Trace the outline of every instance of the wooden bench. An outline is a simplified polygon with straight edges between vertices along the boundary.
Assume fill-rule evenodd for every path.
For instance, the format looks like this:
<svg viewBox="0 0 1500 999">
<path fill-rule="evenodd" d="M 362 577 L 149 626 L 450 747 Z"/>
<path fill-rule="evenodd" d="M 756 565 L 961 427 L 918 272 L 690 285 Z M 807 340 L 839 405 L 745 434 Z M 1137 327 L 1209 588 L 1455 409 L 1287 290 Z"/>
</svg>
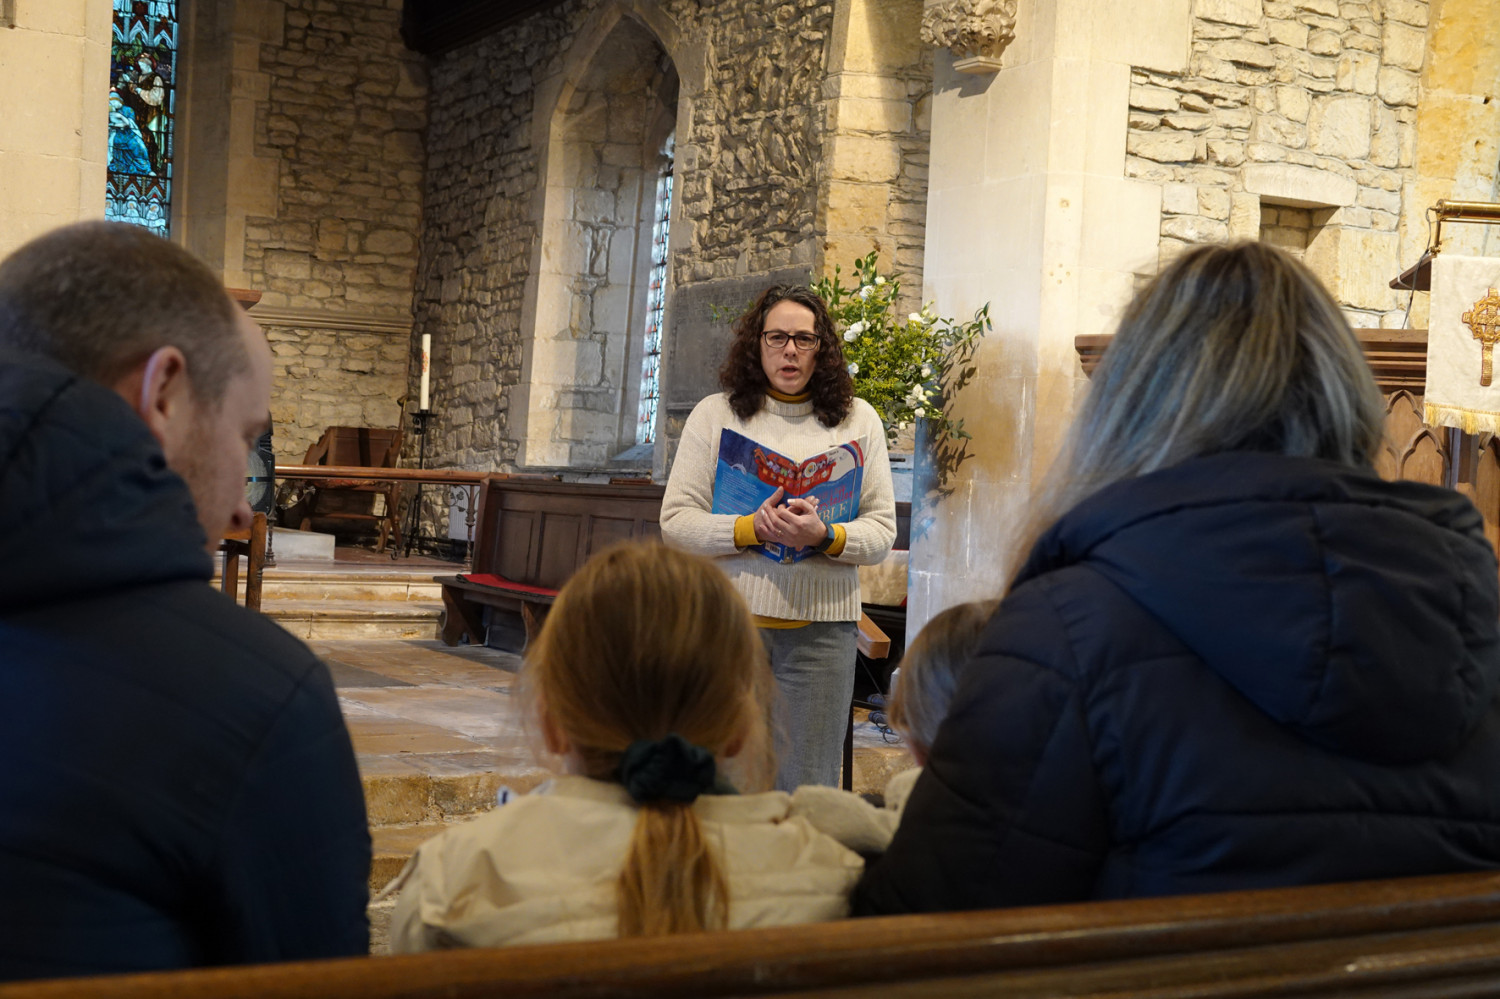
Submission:
<svg viewBox="0 0 1500 999">
<path fill-rule="evenodd" d="M 579 483 L 499 474 L 486 477 L 479 491 L 477 532 L 471 573 L 434 577 L 443 587 L 444 619 L 440 634 L 446 645 L 457 645 L 466 634 L 472 644 L 484 644 L 490 628 L 500 627 L 499 646 L 521 651 L 545 615 L 562 584 L 594 553 L 622 540 L 660 540 L 659 510 L 664 486 L 646 482 Z M 496 610 L 519 615 L 520 624 L 495 617 Z"/>
<path fill-rule="evenodd" d="M 1483 873 L 1195 896 L 865 920 L 637 940 L 616 940 L 51 981 L 0 986 L 0 999 L 313 999 L 389 999 L 506 997 L 677 999 L 739 996 L 868 997 L 1016 997 L 1109 996 L 1117 999 L 1296 996 L 1476 996 L 1500 993 L 1500 875 Z"/>
</svg>

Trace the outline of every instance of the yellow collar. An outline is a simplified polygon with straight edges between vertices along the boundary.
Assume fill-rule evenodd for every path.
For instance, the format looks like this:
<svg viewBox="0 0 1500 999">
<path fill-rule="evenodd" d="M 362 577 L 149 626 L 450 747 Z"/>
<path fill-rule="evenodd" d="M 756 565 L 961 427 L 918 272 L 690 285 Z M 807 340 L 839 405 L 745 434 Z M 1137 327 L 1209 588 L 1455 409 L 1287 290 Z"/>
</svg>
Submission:
<svg viewBox="0 0 1500 999">
<path fill-rule="evenodd" d="M 768 387 L 766 391 L 771 398 L 779 402 L 792 404 L 808 402 L 811 397 L 811 393 L 807 392 L 797 395 L 788 395 Z"/>
</svg>

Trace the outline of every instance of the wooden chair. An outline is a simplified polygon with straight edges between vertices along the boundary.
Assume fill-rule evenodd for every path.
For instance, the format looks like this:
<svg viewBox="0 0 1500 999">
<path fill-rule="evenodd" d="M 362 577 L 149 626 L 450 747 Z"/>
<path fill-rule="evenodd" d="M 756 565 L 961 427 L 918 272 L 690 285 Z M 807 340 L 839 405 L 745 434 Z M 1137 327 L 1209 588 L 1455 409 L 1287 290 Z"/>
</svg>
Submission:
<svg viewBox="0 0 1500 999">
<path fill-rule="evenodd" d="M 267 519 L 265 513 L 257 512 L 253 516 L 251 525 L 247 530 L 226 534 L 220 545 L 222 558 L 221 579 L 222 591 L 238 601 L 239 558 L 243 555 L 247 560 L 245 607 L 258 612 L 261 607 L 262 581 L 267 549 Z"/>
<path fill-rule="evenodd" d="M 401 533 L 399 521 L 400 484 L 392 481 L 347 481 L 334 484 L 323 481 L 313 483 L 306 497 L 300 528 L 308 531 L 314 518 L 375 522 L 379 531 L 379 550 L 383 551 L 389 542 L 401 547 Z M 305 455 L 304 464 L 345 467 L 374 468 L 397 468 L 401 445 L 401 431 L 392 428 L 344 427 L 329 427 Z M 374 512 L 374 498 L 377 494 L 384 498 L 384 511 L 379 513 Z"/>
</svg>

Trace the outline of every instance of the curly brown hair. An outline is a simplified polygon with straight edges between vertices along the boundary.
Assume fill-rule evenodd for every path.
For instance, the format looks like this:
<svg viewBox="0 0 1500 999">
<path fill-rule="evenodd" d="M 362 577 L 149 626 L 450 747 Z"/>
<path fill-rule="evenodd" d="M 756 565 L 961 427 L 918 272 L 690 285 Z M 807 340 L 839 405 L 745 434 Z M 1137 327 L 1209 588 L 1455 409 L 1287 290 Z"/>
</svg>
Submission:
<svg viewBox="0 0 1500 999">
<path fill-rule="evenodd" d="M 728 395 L 731 408 L 739 419 L 748 419 L 762 408 L 769 385 L 761 361 L 761 335 L 767 313 L 779 302 L 790 301 L 808 308 L 814 314 L 814 329 L 821 342 L 808 388 L 816 417 L 826 427 L 836 427 L 848 417 L 854 395 L 853 381 L 847 370 L 841 343 L 835 332 L 826 304 L 818 294 L 806 286 L 774 285 L 765 290 L 733 326 L 734 339 L 719 374 L 720 385 Z"/>
</svg>

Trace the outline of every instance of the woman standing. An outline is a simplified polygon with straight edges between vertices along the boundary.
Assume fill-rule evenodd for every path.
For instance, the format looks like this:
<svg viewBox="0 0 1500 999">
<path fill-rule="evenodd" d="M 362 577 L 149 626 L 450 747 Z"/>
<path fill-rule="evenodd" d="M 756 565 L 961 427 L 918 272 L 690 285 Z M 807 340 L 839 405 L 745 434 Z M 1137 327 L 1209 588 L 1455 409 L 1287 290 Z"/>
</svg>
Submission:
<svg viewBox="0 0 1500 999">
<path fill-rule="evenodd" d="M 879 563 L 889 552 L 895 537 L 894 499 L 883 425 L 871 405 L 853 396 L 853 386 L 825 302 L 807 287 L 779 285 L 767 289 L 734 326 L 734 338 L 719 378 L 725 392 L 701 400 L 687 420 L 664 495 L 661 517 L 663 538 L 677 547 L 715 557 L 749 604 L 770 657 L 780 696 L 776 722 L 787 744 L 780 749 L 777 787 L 787 791 L 804 784 L 837 785 L 853 682 L 856 629 L 861 612 L 857 565 Z M 711 513 L 721 433 L 728 428 L 797 462 L 854 440 L 865 458 L 858 515 L 848 523 L 824 524 L 813 501 L 774 494 L 755 512 L 739 516 Z M 766 542 L 816 549 L 815 555 L 795 563 L 774 562 L 753 547 Z"/>
<path fill-rule="evenodd" d="M 1495 558 L 1476 507 L 1457 493 L 1413 481 L 1382 481 L 1370 467 L 1382 440 L 1384 406 L 1360 348 L 1335 302 L 1302 264 L 1268 246 L 1197 247 L 1174 262 L 1129 306 L 1070 434 L 1026 557 L 965 670 L 889 850 L 867 873 L 855 897 L 858 913 L 942 910 L 1222 891 L 1500 867 L 1500 609 Z"/>
</svg>

